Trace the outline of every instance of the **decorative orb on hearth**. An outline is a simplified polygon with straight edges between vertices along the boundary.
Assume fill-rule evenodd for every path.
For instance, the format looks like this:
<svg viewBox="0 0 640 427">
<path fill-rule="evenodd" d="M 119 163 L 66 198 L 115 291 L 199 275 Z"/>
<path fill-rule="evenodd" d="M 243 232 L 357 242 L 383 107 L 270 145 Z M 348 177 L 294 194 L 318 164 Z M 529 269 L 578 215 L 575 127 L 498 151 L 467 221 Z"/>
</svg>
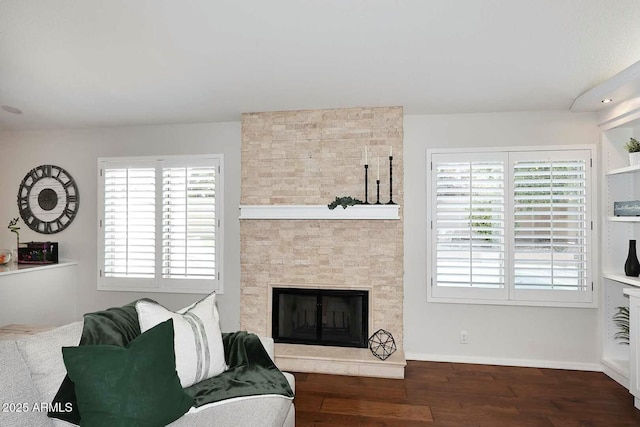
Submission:
<svg viewBox="0 0 640 427">
<path fill-rule="evenodd" d="M 385 360 L 392 354 L 396 351 L 397 347 L 394 339 L 391 333 L 382 329 L 378 329 L 369 339 L 369 347 L 373 355 L 381 360 Z"/>
</svg>

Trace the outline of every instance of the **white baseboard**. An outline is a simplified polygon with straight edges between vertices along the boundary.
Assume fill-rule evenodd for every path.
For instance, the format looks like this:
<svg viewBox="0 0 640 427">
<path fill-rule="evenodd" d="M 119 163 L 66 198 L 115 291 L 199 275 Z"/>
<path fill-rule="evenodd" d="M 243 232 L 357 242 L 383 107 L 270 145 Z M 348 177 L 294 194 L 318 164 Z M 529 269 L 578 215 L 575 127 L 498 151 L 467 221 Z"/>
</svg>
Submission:
<svg viewBox="0 0 640 427">
<path fill-rule="evenodd" d="M 511 359 L 507 359 L 467 356 L 451 355 L 422 354 L 417 353 L 405 353 L 406 360 L 442 362 L 477 364 L 526 367 L 574 370 L 603 372 L 602 366 L 597 363 L 589 363 L 543 360 Z"/>
</svg>

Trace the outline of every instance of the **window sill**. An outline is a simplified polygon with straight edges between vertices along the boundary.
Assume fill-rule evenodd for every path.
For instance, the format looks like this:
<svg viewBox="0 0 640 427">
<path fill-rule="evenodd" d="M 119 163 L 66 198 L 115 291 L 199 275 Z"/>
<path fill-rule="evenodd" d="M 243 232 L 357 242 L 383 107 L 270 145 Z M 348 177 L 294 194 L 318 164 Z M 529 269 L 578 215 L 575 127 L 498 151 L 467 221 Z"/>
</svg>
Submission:
<svg viewBox="0 0 640 427">
<path fill-rule="evenodd" d="M 432 303 L 462 304 L 485 305 L 516 306 L 547 307 L 570 308 L 576 308 L 597 309 L 597 302 L 578 302 L 556 301 L 542 301 L 520 300 L 511 300 L 471 299 L 439 297 L 428 296 L 427 297 L 427 302 Z"/>
<path fill-rule="evenodd" d="M 198 294 L 207 295 L 213 292 L 219 295 L 225 294 L 222 289 L 206 289 L 198 288 L 200 289 L 177 288 L 163 288 L 141 287 L 129 287 L 107 286 L 98 285 L 97 289 L 98 291 L 113 292 L 133 292 L 156 293 L 164 293 L 187 294 Z"/>
</svg>

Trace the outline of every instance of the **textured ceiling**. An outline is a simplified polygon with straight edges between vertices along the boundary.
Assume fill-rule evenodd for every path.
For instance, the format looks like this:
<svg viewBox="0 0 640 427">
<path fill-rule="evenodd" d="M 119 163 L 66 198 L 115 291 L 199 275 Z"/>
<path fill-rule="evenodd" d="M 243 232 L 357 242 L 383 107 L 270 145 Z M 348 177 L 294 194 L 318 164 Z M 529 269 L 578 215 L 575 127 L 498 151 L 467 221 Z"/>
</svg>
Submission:
<svg viewBox="0 0 640 427">
<path fill-rule="evenodd" d="M 16 115 L 0 110 L 0 130 L 38 129 L 239 120 L 241 112 L 360 106 L 403 106 L 406 114 L 453 113 L 558 109 L 567 111 L 577 96 L 640 60 L 640 0 L 137 0 L 0 0 L 0 105 L 14 106 L 25 113 Z"/>
</svg>

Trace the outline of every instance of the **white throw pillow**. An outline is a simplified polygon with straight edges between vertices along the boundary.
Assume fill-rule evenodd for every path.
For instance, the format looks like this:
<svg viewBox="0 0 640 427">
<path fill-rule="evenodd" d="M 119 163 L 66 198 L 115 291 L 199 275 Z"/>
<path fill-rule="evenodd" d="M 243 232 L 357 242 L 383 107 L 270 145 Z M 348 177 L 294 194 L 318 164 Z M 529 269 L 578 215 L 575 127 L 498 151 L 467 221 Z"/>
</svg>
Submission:
<svg viewBox="0 0 640 427">
<path fill-rule="evenodd" d="M 77 346 L 81 337 L 84 322 L 78 321 L 55 329 L 19 339 L 16 343 L 17 347 L 30 371 L 35 386 L 38 391 L 43 402 L 51 402 L 58 390 L 67 372 L 63 360 L 61 347 L 66 346 Z"/>
<path fill-rule="evenodd" d="M 171 318 L 174 322 L 174 343 L 176 363 L 176 368 L 182 387 L 186 388 L 205 379 L 218 375 L 227 369 L 219 321 L 219 316 L 215 301 L 215 294 L 211 294 L 202 300 L 191 306 L 183 313 L 172 312 L 161 305 L 153 302 L 141 300 L 136 303 L 141 332 L 145 332 L 158 324 Z"/>
</svg>

